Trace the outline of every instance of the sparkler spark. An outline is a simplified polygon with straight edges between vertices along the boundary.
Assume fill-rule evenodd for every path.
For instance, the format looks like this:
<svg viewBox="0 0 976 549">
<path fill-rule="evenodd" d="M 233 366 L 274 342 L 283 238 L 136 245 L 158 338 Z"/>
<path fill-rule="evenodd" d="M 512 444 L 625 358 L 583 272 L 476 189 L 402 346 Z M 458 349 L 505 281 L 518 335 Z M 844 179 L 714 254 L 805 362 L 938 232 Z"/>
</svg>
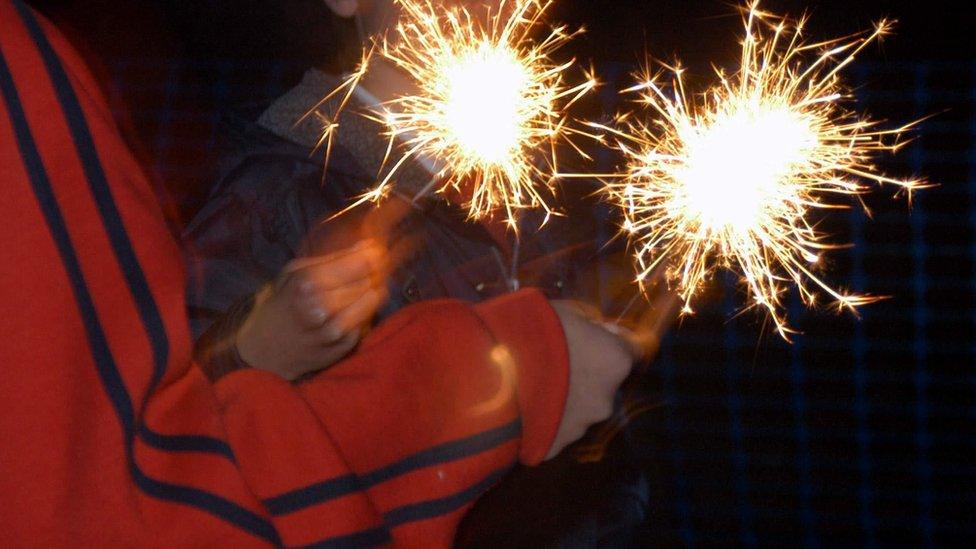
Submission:
<svg viewBox="0 0 976 549">
<path fill-rule="evenodd" d="M 882 129 L 878 122 L 865 119 L 847 107 L 852 96 L 838 75 L 865 47 L 890 31 L 891 23 L 882 21 L 871 31 L 833 40 L 807 44 L 802 38 L 805 17 L 795 21 L 761 11 L 757 0 L 744 9 L 745 32 L 739 69 L 731 75 L 717 69 L 719 83 L 694 100 L 688 99 L 680 67 L 670 67 L 671 86 L 658 84 L 658 76 L 645 71 L 641 83 L 625 91 L 635 92 L 656 118 L 648 123 L 623 114 L 612 127 L 593 125 L 613 136 L 628 162 L 625 172 L 604 178 L 609 197 L 624 210 L 624 229 L 634 245 L 640 285 L 660 266 L 665 267 L 667 279 L 684 301 L 684 313 L 690 313 L 693 298 L 719 267 L 737 271 L 749 294 L 749 307 L 766 309 L 784 340 L 792 332 L 786 322 L 782 303 L 790 284 L 796 287 L 804 304 L 812 306 L 824 293 L 842 309 L 852 309 L 880 298 L 846 293 L 832 288 L 814 272 L 823 252 L 836 248 L 816 226 L 815 214 L 822 210 L 849 207 L 840 200 L 859 196 L 877 185 L 890 184 L 907 193 L 926 185 L 920 180 L 897 180 L 883 175 L 872 163 L 879 152 L 893 152 L 905 144 L 901 138 L 916 122 L 894 129 Z"/>
<path fill-rule="evenodd" d="M 409 75 L 417 90 L 384 103 L 373 116 L 386 127 L 390 142 L 378 185 L 356 204 L 385 197 L 404 163 L 415 158 L 435 167 L 434 185 L 439 193 L 457 189 L 471 218 L 482 218 L 502 209 L 513 229 L 518 210 L 540 207 L 548 214 L 554 213 L 549 203 L 553 191 L 557 144 L 563 141 L 585 155 L 569 138 L 575 131 L 566 110 L 597 83 L 591 72 L 584 71 L 585 81 L 575 85 L 568 84 L 566 74 L 575 62 L 556 63 L 551 55 L 580 31 L 569 31 L 566 26 L 549 27 L 542 18 L 555 0 L 502 0 L 495 10 L 485 6 L 485 12 L 474 13 L 462 7 L 447 8 L 432 0 L 397 0 L 402 15 L 391 35 L 377 41 L 376 54 Z M 363 75 L 358 71 L 345 85 L 352 89 Z M 543 26 L 549 33 L 539 41 L 532 37 Z M 328 127 L 326 137 L 336 128 Z"/>
</svg>

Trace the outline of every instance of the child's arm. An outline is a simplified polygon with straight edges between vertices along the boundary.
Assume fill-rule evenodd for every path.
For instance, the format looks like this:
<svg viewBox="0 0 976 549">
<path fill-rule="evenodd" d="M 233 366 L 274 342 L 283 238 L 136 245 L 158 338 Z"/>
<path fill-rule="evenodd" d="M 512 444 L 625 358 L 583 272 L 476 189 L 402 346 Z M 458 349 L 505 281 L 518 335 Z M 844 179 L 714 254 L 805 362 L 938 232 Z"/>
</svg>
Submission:
<svg viewBox="0 0 976 549">
<path fill-rule="evenodd" d="M 535 465 L 581 435 L 587 427 L 609 416 L 615 390 L 628 371 L 632 358 L 626 344 L 567 307 L 552 308 L 538 291 L 527 290 L 472 307 L 450 299 L 409 306 L 373 331 L 355 354 L 298 386 L 254 369 L 238 370 L 215 383 L 228 435 L 245 478 L 274 518 L 286 544 L 392 541 L 400 547 L 449 547 L 458 521 L 478 496 L 499 480 L 516 461 Z"/>
</svg>

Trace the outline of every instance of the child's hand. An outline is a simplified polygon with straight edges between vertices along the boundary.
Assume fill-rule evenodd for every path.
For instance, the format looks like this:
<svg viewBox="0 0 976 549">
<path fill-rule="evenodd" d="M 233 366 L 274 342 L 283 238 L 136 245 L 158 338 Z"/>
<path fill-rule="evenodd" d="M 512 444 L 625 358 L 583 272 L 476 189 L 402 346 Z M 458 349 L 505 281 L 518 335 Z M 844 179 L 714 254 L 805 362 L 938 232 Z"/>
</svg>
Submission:
<svg viewBox="0 0 976 549">
<path fill-rule="evenodd" d="M 662 285 L 643 309 L 638 323 L 631 329 L 606 321 L 598 311 L 579 302 L 567 301 L 551 301 L 552 305 L 562 323 L 569 351 L 570 367 L 570 382 L 563 417 L 547 459 L 554 457 L 564 448 L 583 436 L 589 427 L 612 416 L 615 395 L 620 386 L 629 374 L 635 359 L 650 360 L 657 352 L 659 344 L 669 326 L 677 316 L 681 300 Z"/>
<path fill-rule="evenodd" d="M 298 259 L 287 265 L 277 283 L 264 289 L 256 296 L 254 307 L 236 335 L 236 346 L 240 357 L 251 366 L 275 373 L 288 380 L 293 380 L 307 373 L 328 367 L 348 354 L 359 341 L 363 331 L 387 297 L 385 280 L 387 269 L 386 251 L 373 241 L 366 240 L 344 251 L 324 256 Z"/>
<path fill-rule="evenodd" d="M 570 372 L 570 382 L 562 420 L 547 459 L 554 457 L 568 445 L 581 438 L 589 427 L 609 418 L 612 414 L 615 393 L 630 372 L 636 356 L 632 347 L 627 341 L 592 320 L 588 311 L 578 303 L 570 301 L 553 301 L 552 305 L 561 321 L 569 350 Z"/>
</svg>

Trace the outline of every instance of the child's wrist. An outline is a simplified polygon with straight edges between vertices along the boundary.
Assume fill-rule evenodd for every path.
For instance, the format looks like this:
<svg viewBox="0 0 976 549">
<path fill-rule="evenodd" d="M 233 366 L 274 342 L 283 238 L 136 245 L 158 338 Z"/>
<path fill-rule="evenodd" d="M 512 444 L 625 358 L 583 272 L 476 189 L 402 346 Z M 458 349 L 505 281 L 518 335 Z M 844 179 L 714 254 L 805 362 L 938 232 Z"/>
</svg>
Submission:
<svg viewBox="0 0 976 549">
<path fill-rule="evenodd" d="M 255 295 L 251 295 L 234 304 L 225 315 L 214 323 L 201 338 L 198 347 L 198 358 L 201 368 L 211 381 L 215 382 L 224 376 L 234 371 L 252 367 L 239 353 L 237 342 L 238 333 L 250 314 L 255 304 Z"/>
</svg>

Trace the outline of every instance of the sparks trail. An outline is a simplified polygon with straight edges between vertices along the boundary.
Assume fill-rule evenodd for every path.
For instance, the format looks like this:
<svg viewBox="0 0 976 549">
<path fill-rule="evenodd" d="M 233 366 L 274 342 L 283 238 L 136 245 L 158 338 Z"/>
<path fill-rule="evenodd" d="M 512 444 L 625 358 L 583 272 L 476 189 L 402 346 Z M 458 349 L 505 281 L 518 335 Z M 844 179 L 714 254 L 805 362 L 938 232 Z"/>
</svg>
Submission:
<svg viewBox="0 0 976 549">
<path fill-rule="evenodd" d="M 584 71 L 584 82 L 567 84 L 567 75 L 575 62 L 556 63 L 551 55 L 580 32 L 546 24 L 543 17 L 555 0 L 502 0 L 494 10 L 487 6 L 476 12 L 460 7 L 447 8 L 432 0 L 396 0 L 401 9 L 400 21 L 388 35 L 378 39 L 360 67 L 333 95 L 355 89 L 374 56 L 382 59 L 407 74 L 417 90 L 377 105 L 369 116 L 386 128 L 389 144 L 377 186 L 353 205 L 380 200 L 389 193 L 401 168 L 411 160 L 420 162 L 436 173 L 429 189 L 461 201 L 471 218 L 482 218 L 502 211 L 514 231 L 519 210 L 538 207 L 552 215 L 551 198 L 554 192 L 558 145 L 567 144 L 585 157 L 571 136 L 583 134 L 581 125 L 575 123 L 566 112 L 578 99 L 597 85 L 592 71 Z M 327 123 L 321 142 L 327 146 L 338 126 Z M 532 38 L 543 28 L 548 32 L 541 41 Z"/>
<path fill-rule="evenodd" d="M 315 148 L 316 150 L 324 148 L 324 162 L 327 166 L 330 159 L 335 136 L 339 128 L 339 118 L 343 111 L 352 99 L 356 89 L 367 73 L 375 48 L 371 48 L 364 51 L 357 68 L 344 79 L 340 86 L 329 93 L 315 105 L 302 117 L 296 122 L 296 126 L 311 116 L 317 116 L 322 124 L 322 131 Z M 323 113 L 318 109 L 336 99 L 336 103 L 330 114 Z"/>
<path fill-rule="evenodd" d="M 622 173 L 603 175 L 607 196 L 624 211 L 623 229 L 633 244 L 640 283 L 658 266 L 666 265 L 667 279 L 684 301 L 684 313 L 690 313 L 692 299 L 718 267 L 737 271 L 749 293 L 750 307 L 760 307 L 769 312 L 780 335 L 787 339 L 790 333 L 781 301 L 790 284 L 796 287 L 804 303 L 812 307 L 823 293 L 841 309 L 852 309 L 880 298 L 846 293 L 832 288 L 815 273 L 823 252 L 842 247 L 826 242 L 826 236 L 816 225 L 823 210 L 848 207 L 851 200 L 879 185 L 893 185 L 907 194 L 926 185 L 918 179 L 899 180 L 885 176 L 872 164 L 879 153 L 896 151 L 905 144 L 901 137 L 918 122 L 889 130 L 849 109 L 853 97 L 838 75 L 866 46 L 890 32 L 891 22 L 881 20 L 872 31 L 809 44 L 802 37 L 806 17 L 793 21 L 760 10 L 758 0 L 744 9 L 745 36 L 738 70 L 730 75 L 716 68 L 719 83 L 693 100 L 686 91 L 681 66 L 665 67 L 671 76 L 669 85 L 660 83 L 660 73 L 643 72 L 638 84 L 624 92 L 635 93 L 654 117 L 649 123 L 624 114 L 611 125 L 590 124 L 613 140 L 628 162 Z"/>
</svg>

